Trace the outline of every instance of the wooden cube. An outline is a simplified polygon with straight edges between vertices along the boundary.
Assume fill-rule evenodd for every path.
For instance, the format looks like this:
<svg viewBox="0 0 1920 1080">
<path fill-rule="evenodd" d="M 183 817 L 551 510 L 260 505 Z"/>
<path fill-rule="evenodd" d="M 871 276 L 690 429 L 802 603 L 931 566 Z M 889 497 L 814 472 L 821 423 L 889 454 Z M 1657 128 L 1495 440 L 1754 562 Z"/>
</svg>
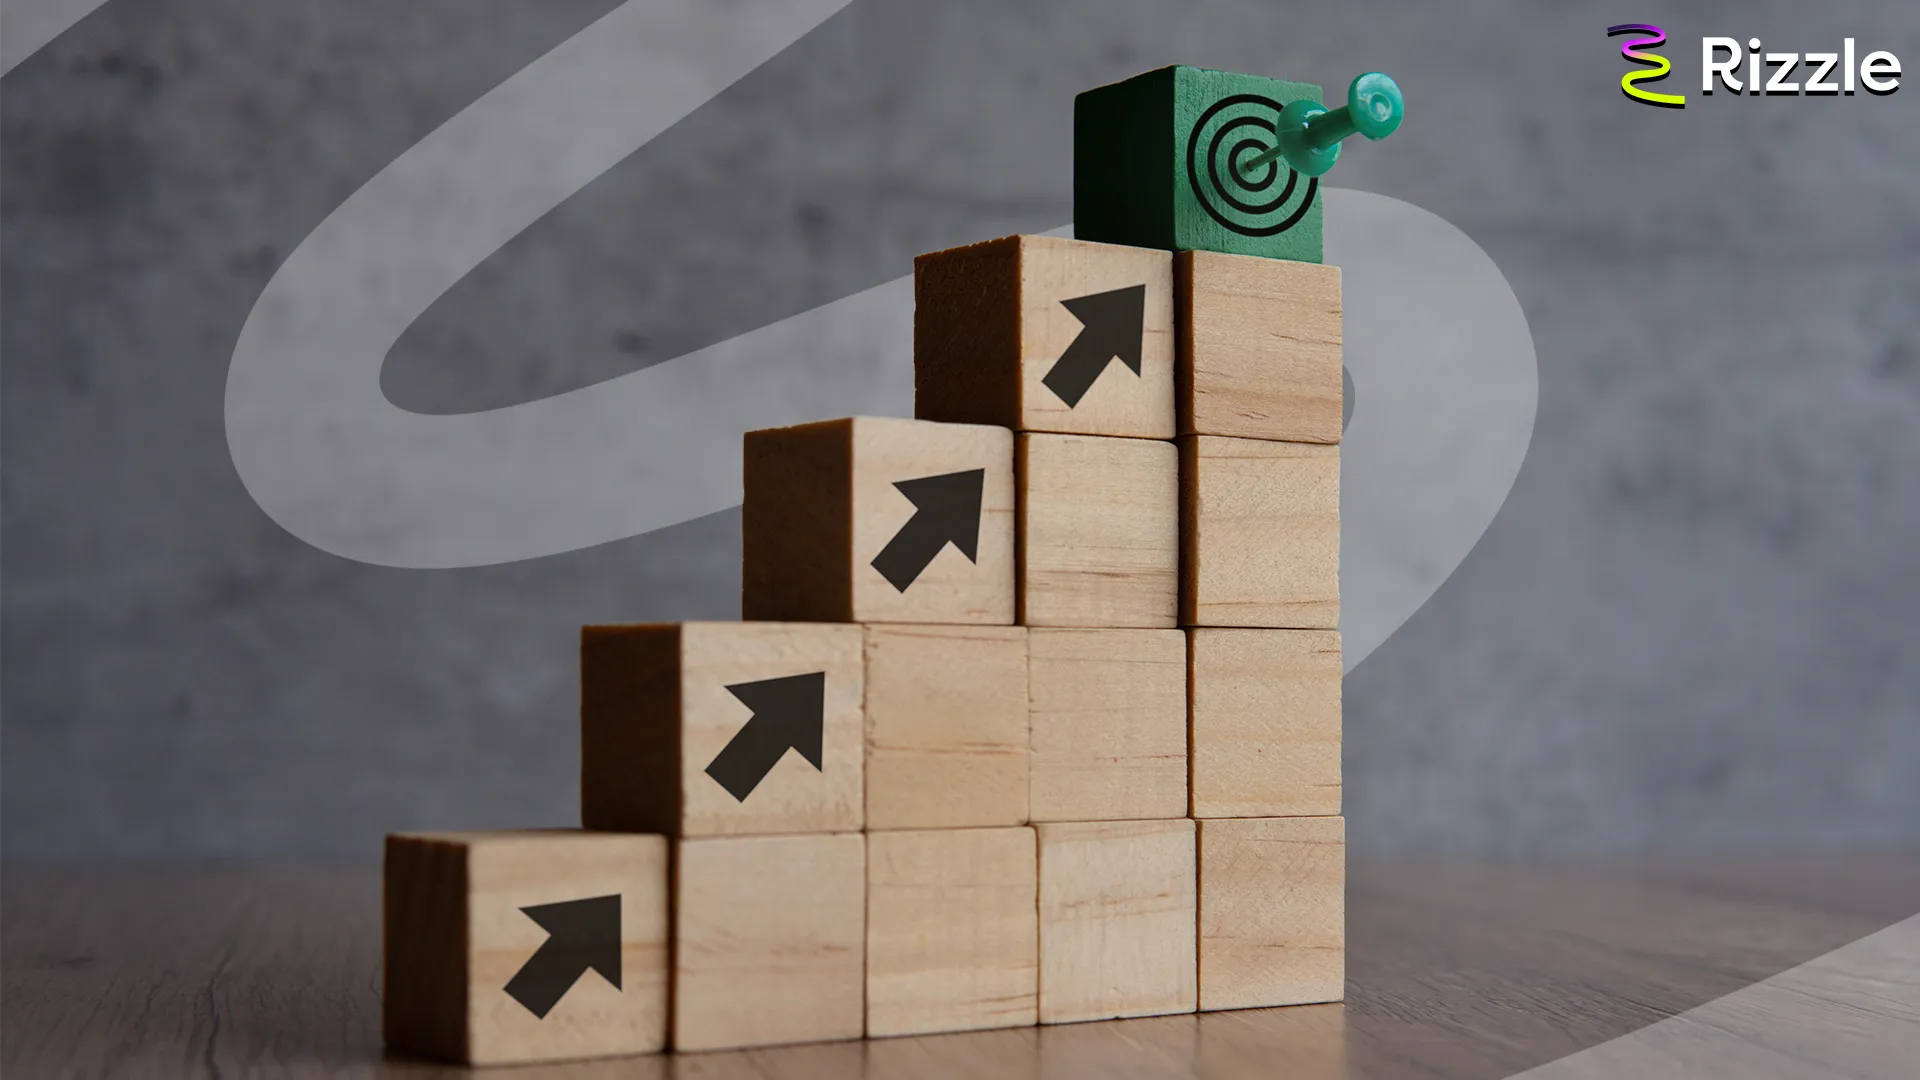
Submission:
<svg viewBox="0 0 1920 1080">
<path fill-rule="evenodd" d="M 1181 433 L 1318 443 L 1340 442 L 1343 417 L 1341 276 L 1338 267 L 1192 250 L 1174 255 L 1177 326 L 1176 398 Z"/>
<path fill-rule="evenodd" d="M 1342 808 L 1342 654 L 1338 631 L 1198 629 L 1190 631 L 1191 760 L 1192 816 L 1198 818 L 1273 817 L 1338 815 Z"/>
<path fill-rule="evenodd" d="M 869 829 L 922 829 L 1025 824 L 1028 817 L 1029 750 L 1027 630 L 1023 627 L 873 625 L 866 628 L 866 824 Z"/>
<path fill-rule="evenodd" d="M 668 851 L 665 837 L 550 831 L 398 834 L 387 837 L 385 866 L 383 1034 L 387 1044 L 407 1052 L 472 1064 L 523 1062 L 658 1051 L 665 1043 L 667 1019 Z"/>
<path fill-rule="evenodd" d="M 586 828 L 690 836 L 858 830 L 864 821 L 863 629 L 840 624 L 716 623 L 584 627 L 582 631 L 582 817 Z"/>
<path fill-rule="evenodd" d="M 1171 252 L 1041 236 L 1014 236 L 921 256 L 915 262 L 915 414 L 922 419 L 996 425 L 1019 430 L 1170 439 L 1174 436 L 1172 259 Z"/>
<path fill-rule="evenodd" d="M 1343 817 L 1323 817 L 1214 820 L 1200 822 L 1200 1010 L 1216 1010 L 1342 1001 L 1345 975 L 1345 837 Z"/>
<path fill-rule="evenodd" d="M 1029 632 L 1029 663 L 1031 746 L 1030 817 L 1035 821 L 1086 821 L 1169 818 L 1185 815 L 1188 807 L 1187 640 L 1178 630 L 1037 628 Z"/>
<path fill-rule="evenodd" d="M 1037 867 L 1035 837 L 1030 827 L 873 833 L 868 836 L 867 946 L 867 1035 L 881 1036 L 1033 1025 L 1037 1015 Z"/>
<path fill-rule="evenodd" d="M 1077 95 L 1074 110 L 1074 219 L 1076 234 L 1085 239 L 1160 248 L 1239 252 L 1272 260 L 1322 260 L 1320 178 L 1299 175 L 1282 159 L 1255 168 L 1247 162 L 1272 145 L 1275 118 L 1291 101 L 1321 101 L 1320 86 L 1265 77 L 1175 65 Z"/>
<path fill-rule="evenodd" d="M 1339 618 L 1339 446 L 1194 436 L 1180 439 L 1182 511 L 1181 621 L 1184 625 L 1335 629 Z"/>
<path fill-rule="evenodd" d="M 678 842 L 675 893 L 672 1044 L 676 1050 L 699 1050 L 859 1038 L 864 1028 L 865 906 L 865 836 L 854 834 L 689 839 Z"/>
<path fill-rule="evenodd" d="M 747 619 L 989 624 L 1013 624 L 1013 436 L 1006 428 L 863 417 L 746 433 L 744 442 L 743 613 Z"/>
<path fill-rule="evenodd" d="M 1189 1012 L 1196 1008 L 1196 855 L 1194 822 L 1186 818 L 1160 821 L 1037 824 L 1039 847 L 1040 1022 L 1052 1023 Z"/>
<path fill-rule="evenodd" d="M 1171 442 L 1049 434 L 1022 434 L 1018 439 L 1019 517 L 1019 622 L 1031 626 L 1160 628 L 1176 626 L 1179 543 L 1178 451 Z"/>
</svg>

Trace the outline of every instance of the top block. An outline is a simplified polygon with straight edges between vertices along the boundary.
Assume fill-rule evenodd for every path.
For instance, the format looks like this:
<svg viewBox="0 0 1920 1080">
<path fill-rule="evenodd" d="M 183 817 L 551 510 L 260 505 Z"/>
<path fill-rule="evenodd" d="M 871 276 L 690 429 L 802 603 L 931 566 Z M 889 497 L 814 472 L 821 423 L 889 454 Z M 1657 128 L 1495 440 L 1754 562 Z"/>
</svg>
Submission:
<svg viewBox="0 0 1920 1080">
<path fill-rule="evenodd" d="M 1074 215 L 1076 236 L 1084 240 L 1176 250 L 1202 250 L 1317 263 L 1323 261 L 1320 177 L 1300 174 L 1279 156 L 1254 164 L 1276 146 L 1276 124 L 1288 103 L 1321 100 L 1317 85 L 1176 65 L 1082 93 L 1075 100 L 1074 159 Z"/>
<path fill-rule="evenodd" d="M 743 617 L 760 620 L 1012 625 L 1014 617 L 1014 526 L 1013 435 L 1006 428 L 861 417 L 746 433 L 744 446 Z"/>
<path fill-rule="evenodd" d="M 1014 236 L 921 256 L 915 260 L 915 412 L 920 419 L 1000 425 L 1014 430 L 1167 439 L 1175 434 L 1173 391 L 1173 305 L 1171 255 L 1166 251 L 1039 236 Z"/>
</svg>

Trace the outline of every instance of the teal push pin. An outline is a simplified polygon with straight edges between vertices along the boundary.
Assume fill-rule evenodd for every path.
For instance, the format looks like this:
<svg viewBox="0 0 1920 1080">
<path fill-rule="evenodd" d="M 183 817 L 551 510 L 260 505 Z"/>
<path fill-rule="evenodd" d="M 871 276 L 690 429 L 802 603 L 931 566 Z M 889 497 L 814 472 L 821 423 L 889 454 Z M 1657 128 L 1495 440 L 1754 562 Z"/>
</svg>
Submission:
<svg viewBox="0 0 1920 1080">
<path fill-rule="evenodd" d="M 1283 158 L 1295 171 L 1313 178 L 1326 173 L 1338 159 L 1341 142 L 1357 133 L 1371 140 L 1383 139 L 1398 129 L 1405 113 L 1401 91 L 1393 79 L 1382 72 L 1369 72 L 1356 77 L 1350 85 L 1347 105 L 1331 110 L 1317 101 L 1296 100 L 1283 107 L 1276 124 L 1277 145 L 1245 161 L 1240 171 L 1248 174 L 1277 158 Z"/>
</svg>

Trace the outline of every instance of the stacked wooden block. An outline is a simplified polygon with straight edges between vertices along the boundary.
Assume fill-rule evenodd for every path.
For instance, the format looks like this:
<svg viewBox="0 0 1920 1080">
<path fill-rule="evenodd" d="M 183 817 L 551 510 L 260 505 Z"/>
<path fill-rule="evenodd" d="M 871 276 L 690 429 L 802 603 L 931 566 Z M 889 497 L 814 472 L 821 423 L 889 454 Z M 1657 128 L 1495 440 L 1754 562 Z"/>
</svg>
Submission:
<svg viewBox="0 0 1920 1080">
<path fill-rule="evenodd" d="M 916 262 L 916 420 L 857 418 L 751 433 L 745 439 L 743 622 L 585 627 L 582 640 L 582 831 L 395 836 L 388 842 L 386 1033 L 397 1047 L 473 1063 L 748 1046 L 1339 1000 L 1344 968 L 1337 547 L 1342 335 L 1338 270 L 1315 264 L 1019 236 L 925 256 Z"/>
</svg>

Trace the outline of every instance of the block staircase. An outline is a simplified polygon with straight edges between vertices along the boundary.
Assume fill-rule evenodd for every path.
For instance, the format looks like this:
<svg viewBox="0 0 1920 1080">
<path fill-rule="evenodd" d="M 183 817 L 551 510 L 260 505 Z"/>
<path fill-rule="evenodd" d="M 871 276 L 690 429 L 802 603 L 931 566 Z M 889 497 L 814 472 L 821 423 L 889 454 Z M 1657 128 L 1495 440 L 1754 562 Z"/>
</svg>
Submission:
<svg viewBox="0 0 1920 1080">
<path fill-rule="evenodd" d="M 471 1064 L 742 1047 L 1340 1001 L 1345 978 L 1338 558 L 1342 386 L 1340 271 L 1302 258 L 1017 235 L 916 259 L 915 419 L 854 417 L 745 435 L 742 621 L 584 627 L 581 637 L 582 830 L 393 835 L 386 850 L 384 1033 L 394 1048 Z M 1282 250 L 1319 259 L 1318 213 Z M 1080 125 L 1100 102 L 1082 94 Z"/>
</svg>

